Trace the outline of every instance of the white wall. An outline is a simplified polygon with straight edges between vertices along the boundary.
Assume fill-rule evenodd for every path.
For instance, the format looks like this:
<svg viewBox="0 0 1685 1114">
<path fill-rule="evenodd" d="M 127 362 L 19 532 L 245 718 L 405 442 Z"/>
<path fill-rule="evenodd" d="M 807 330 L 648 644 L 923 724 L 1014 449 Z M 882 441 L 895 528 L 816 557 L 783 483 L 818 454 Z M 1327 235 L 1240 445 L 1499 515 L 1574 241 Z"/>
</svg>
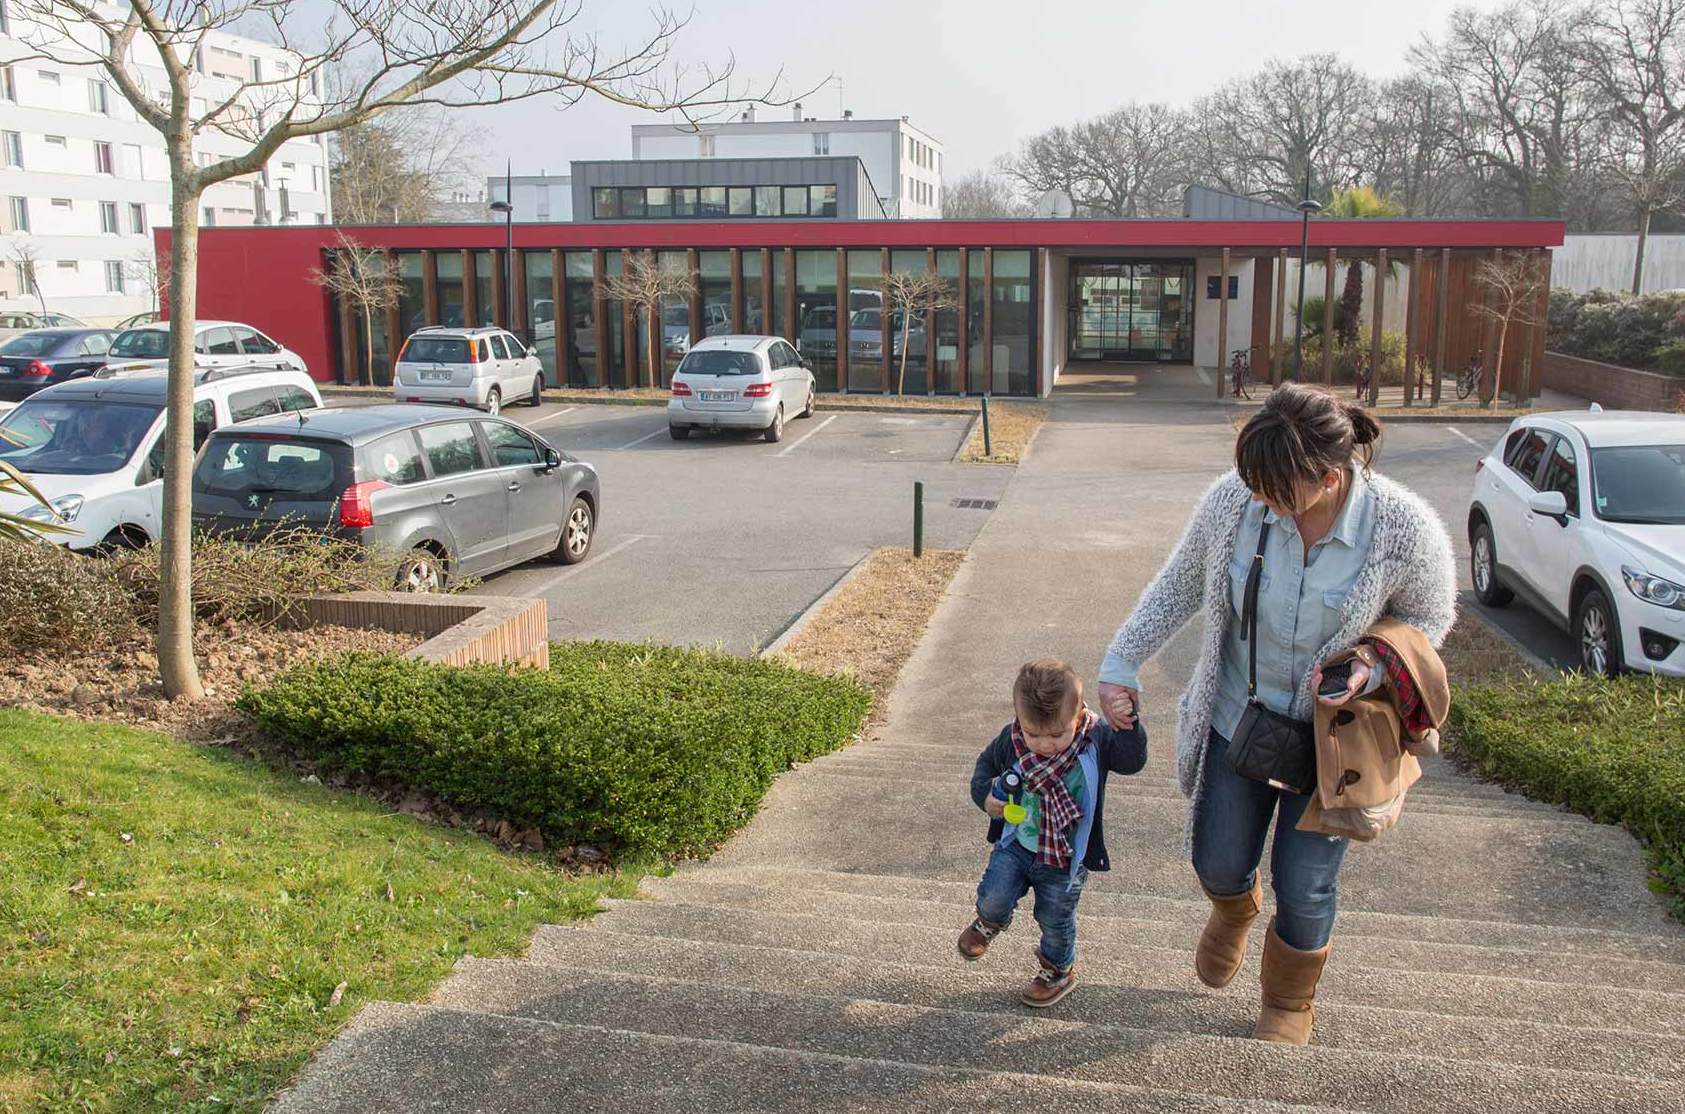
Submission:
<svg viewBox="0 0 1685 1114">
<path fill-rule="evenodd" d="M 1253 290 L 1252 262 L 1231 255 L 1230 276 L 1239 279 L 1236 297 L 1229 299 L 1227 339 L 1219 343 L 1218 330 L 1220 310 L 1220 299 L 1206 297 L 1208 277 L 1218 277 L 1221 272 L 1221 257 L 1203 257 L 1196 259 L 1194 298 L 1194 364 L 1209 368 L 1227 367 L 1230 353 L 1235 349 L 1250 345 Z"/>
<path fill-rule="evenodd" d="M 1552 285 L 1582 292 L 1600 288 L 1619 291 L 1630 291 L 1637 241 L 1636 235 L 1569 235 L 1562 246 L 1553 250 Z M 1685 235 L 1653 235 L 1648 238 L 1642 288 L 1644 292 L 1685 289 Z"/>
</svg>

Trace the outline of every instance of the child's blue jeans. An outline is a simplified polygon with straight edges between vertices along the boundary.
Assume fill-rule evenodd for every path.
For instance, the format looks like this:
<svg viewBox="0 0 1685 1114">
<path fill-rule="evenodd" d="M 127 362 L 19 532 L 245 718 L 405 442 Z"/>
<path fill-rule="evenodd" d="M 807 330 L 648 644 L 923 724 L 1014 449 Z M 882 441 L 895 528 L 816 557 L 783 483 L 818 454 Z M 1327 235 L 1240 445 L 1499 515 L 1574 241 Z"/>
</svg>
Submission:
<svg viewBox="0 0 1685 1114">
<path fill-rule="evenodd" d="M 1036 863 L 1034 853 L 1014 841 L 993 850 L 977 891 L 977 912 L 985 920 L 1004 927 L 1009 924 L 1019 900 L 1032 888 L 1035 893 L 1034 917 L 1042 930 L 1040 951 L 1043 958 L 1061 971 L 1068 969 L 1076 959 L 1076 908 L 1088 875 L 1087 868 L 1077 865 L 1074 879 L 1071 872 Z"/>
</svg>

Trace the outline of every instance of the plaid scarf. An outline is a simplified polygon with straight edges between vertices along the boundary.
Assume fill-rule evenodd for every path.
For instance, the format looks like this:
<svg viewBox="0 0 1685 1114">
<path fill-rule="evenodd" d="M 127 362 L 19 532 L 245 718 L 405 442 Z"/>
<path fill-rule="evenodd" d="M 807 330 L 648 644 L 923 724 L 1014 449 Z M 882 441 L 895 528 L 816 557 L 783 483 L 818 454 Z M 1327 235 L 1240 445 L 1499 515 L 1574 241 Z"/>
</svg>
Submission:
<svg viewBox="0 0 1685 1114">
<path fill-rule="evenodd" d="M 1385 670 L 1387 681 L 1392 687 L 1396 706 L 1405 729 L 1410 735 L 1418 736 L 1432 726 L 1412 676 L 1402 660 L 1390 646 L 1378 640 L 1367 640 L 1367 644 L 1373 649 Z"/>
<path fill-rule="evenodd" d="M 1080 808 L 1070 794 L 1065 784 L 1064 778 L 1078 762 L 1079 753 L 1089 742 L 1089 736 L 1099 717 L 1086 707 L 1073 744 L 1054 757 L 1042 758 L 1027 747 L 1018 720 L 1012 722 L 1011 736 L 1014 752 L 1026 788 L 1040 797 L 1041 812 L 1036 862 L 1064 871 L 1071 864 L 1072 847 L 1067 832 L 1074 827 L 1082 815 Z"/>
</svg>

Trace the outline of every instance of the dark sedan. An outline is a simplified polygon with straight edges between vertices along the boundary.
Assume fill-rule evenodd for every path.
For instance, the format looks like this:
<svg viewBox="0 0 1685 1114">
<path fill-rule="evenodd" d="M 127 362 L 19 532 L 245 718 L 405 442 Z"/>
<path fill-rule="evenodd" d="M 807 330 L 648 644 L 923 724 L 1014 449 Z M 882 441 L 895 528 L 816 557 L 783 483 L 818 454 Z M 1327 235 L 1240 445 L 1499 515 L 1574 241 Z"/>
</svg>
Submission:
<svg viewBox="0 0 1685 1114">
<path fill-rule="evenodd" d="M 45 387 L 92 374 L 105 364 L 111 341 L 116 334 L 113 330 L 85 328 L 44 328 L 30 331 L 0 343 L 0 400 L 20 401 Z"/>
</svg>

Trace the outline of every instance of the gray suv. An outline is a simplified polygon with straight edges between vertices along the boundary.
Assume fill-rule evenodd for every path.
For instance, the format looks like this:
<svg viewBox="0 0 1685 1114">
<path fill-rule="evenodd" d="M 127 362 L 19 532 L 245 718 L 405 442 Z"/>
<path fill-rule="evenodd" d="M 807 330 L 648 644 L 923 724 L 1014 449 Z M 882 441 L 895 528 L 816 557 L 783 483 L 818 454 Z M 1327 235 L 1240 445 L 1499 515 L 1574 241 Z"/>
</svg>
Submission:
<svg viewBox="0 0 1685 1114">
<path fill-rule="evenodd" d="M 600 490 L 596 469 L 557 450 L 523 428 L 494 417 L 463 415 L 420 404 L 326 409 L 247 422 L 216 431 L 206 443 L 194 470 L 193 498 L 195 526 L 212 533 L 257 539 L 281 526 L 305 526 L 358 542 L 395 559 L 397 587 L 415 591 L 435 591 L 453 579 L 481 576 L 542 556 L 570 565 L 585 559 L 591 547 L 599 514 Z"/>
</svg>

